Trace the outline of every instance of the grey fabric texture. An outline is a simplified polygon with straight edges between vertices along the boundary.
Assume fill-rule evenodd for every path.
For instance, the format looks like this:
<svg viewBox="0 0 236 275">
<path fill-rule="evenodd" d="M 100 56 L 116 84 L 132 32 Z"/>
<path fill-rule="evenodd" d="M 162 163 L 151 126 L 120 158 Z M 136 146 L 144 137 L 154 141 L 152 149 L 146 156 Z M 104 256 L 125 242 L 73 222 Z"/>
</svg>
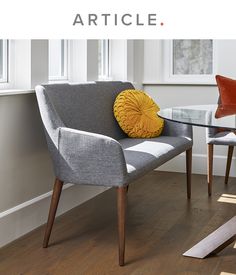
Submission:
<svg viewBox="0 0 236 275">
<path fill-rule="evenodd" d="M 218 132 L 218 129 L 217 128 L 210 127 L 206 128 L 206 139 L 208 144 L 208 140 L 215 137 L 215 136 Z"/>
<path fill-rule="evenodd" d="M 53 104 L 49 99 L 46 91 L 44 87 L 42 86 L 37 86 L 35 89 L 41 117 L 43 122 L 46 137 L 48 146 L 53 163 L 54 171 L 55 175 L 59 175 L 60 173 L 60 169 L 58 161 L 59 161 L 58 144 L 59 132 L 59 128 L 65 126 L 61 119 L 60 118 Z M 62 90 L 64 86 L 68 86 L 66 84 L 62 84 L 57 87 Z"/>
<path fill-rule="evenodd" d="M 123 139 L 119 141 L 123 149 L 127 167 L 128 175 L 124 182 L 130 182 L 137 178 L 158 167 L 179 154 L 191 148 L 192 146 L 192 140 L 188 138 L 183 137 L 165 136 L 160 136 L 160 137 L 148 139 L 133 139 L 129 138 Z"/>
<path fill-rule="evenodd" d="M 172 121 L 166 120 L 165 119 L 164 128 L 162 134 L 164 136 L 180 137 L 184 137 L 189 139 L 192 143 L 192 138 L 193 134 L 192 130 L 192 126 L 187 124 L 184 124 Z"/>
<path fill-rule="evenodd" d="M 77 84 L 71 85 L 67 84 L 60 86 L 62 84 L 44 85 L 45 90 L 47 91 L 47 95 L 49 99 L 53 104 L 61 119 L 68 128 L 79 129 L 79 130 L 103 134 L 118 139 L 128 137 L 120 128 L 113 115 L 113 104 L 117 95 L 122 91 L 126 89 L 135 89 L 131 83 L 115 82 L 98 82 L 96 83 Z"/>
<path fill-rule="evenodd" d="M 49 150 L 51 154 L 53 162 L 55 175 L 64 182 L 69 182 L 77 184 L 84 184 L 110 186 L 122 186 L 127 184 L 188 149 L 192 147 L 192 128 L 191 126 L 169 121 L 165 121 L 164 131 L 162 136 L 154 139 L 131 139 L 121 130 L 113 115 L 113 104 L 117 95 L 122 91 L 126 89 L 134 89 L 131 83 L 119 82 L 102 82 L 72 85 L 68 84 L 54 84 L 39 86 L 36 87 L 36 93 L 40 111 L 45 130 Z"/>
<path fill-rule="evenodd" d="M 59 155 L 61 156 L 60 161 L 60 178 L 61 180 L 75 183 L 100 185 L 115 186 L 122 184 L 127 173 L 126 164 L 122 148 L 119 142 L 110 137 L 98 134 L 87 132 L 66 128 L 60 128 L 59 133 Z"/>
</svg>

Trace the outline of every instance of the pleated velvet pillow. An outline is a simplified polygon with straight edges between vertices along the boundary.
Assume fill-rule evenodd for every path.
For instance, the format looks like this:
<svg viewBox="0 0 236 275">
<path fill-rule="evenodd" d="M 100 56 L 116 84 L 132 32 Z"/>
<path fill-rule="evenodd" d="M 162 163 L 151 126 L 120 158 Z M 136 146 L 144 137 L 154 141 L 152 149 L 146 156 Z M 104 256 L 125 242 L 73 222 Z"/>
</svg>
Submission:
<svg viewBox="0 0 236 275">
<path fill-rule="evenodd" d="M 142 91 L 136 90 L 125 90 L 118 95 L 115 101 L 114 106 L 114 115 L 118 123 L 122 129 L 129 137 L 136 138 L 151 138 L 156 137 L 160 135 L 163 129 L 164 125 L 164 120 L 158 117 L 157 113 L 160 109 L 159 107 L 149 95 Z"/>
</svg>

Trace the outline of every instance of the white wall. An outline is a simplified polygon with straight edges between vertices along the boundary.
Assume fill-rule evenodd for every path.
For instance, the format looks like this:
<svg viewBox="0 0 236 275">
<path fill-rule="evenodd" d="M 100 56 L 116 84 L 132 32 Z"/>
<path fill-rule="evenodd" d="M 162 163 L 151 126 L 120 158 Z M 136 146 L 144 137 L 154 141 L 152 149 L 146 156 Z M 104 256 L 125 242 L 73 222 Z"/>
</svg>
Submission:
<svg viewBox="0 0 236 275">
<path fill-rule="evenodd" d="M 143 78 L 144 86 L 144 90 L 150 94 L 160 106 L 161 108 L 185 105 L 206 104 L 216 104 L 218 97 L 218 88 L 214 85 L 210 86 L 192 85 L 164 85 L 156 84 L 162 82 L 163 72 L 163 40 L 146 40 L 144 43 L 144 73 Z M 236 40 L 217 40 L 217 52 L 218 74 L 236 78 Z M 206 149 L 205 128 L 195 127 L 194 130 L 193 165 L 193 172 L 206 174 Z M 214 169 L 214 174 L 219 175 L 224 175 L 225 171 L 225 167 L 227 148 L 223 146 L 215 146 Z M 184 171 L 185 167 L 183 156 L 181 156 L 160 168 L 161 170 Z M 236 172 L 234 168 L 236 164 L 235 158 L 232 164 L 231 175 L 236 177 Z"/>
<path fill-rule="evenodd" d="M 1 150 L 0 159 L 0 188 L 1 192 L 0 199 L 0 246 L 4 245 L 46 222 L 51 194 L 54 178 L 51 161 L 48 152 L 42 124 L 39 113 L 35 93 L 14 95 L 0 96 L 0 146 Z M 105 190 L 105 187 L 78 186 L 67 186 L 67 189 L 63 191 L 59 206 L 58 214 L 63 213 L 87 200 Z"/>
</svg>

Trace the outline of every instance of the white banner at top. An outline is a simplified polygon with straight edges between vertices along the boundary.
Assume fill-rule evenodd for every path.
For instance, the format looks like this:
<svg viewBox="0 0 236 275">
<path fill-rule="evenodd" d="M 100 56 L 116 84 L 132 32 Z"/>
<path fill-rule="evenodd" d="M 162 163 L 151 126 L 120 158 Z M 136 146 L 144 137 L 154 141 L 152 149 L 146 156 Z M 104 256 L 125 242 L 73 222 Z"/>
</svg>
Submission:
<svg viewBox="0 0 236 275">
<path fill-rule="evenodd" d="M 176 0 L 134 1 L 121 0 L 117 1 L 107 0 L 92 1 L 66 0 L 60 1 L 46 0 L 7 0 L 1 1 L 0 12 L 0 38 L 29 38 L 31 39 L 36 38 L 95 39 L 99 38 L 120 39 L 142 39 L 205 38 L 236 38 L 236 23 L 235 8 L 236 4 L 235 0 L 211 0 L 200 0 L 196 1 L 190 0 Z"/>
</svg>

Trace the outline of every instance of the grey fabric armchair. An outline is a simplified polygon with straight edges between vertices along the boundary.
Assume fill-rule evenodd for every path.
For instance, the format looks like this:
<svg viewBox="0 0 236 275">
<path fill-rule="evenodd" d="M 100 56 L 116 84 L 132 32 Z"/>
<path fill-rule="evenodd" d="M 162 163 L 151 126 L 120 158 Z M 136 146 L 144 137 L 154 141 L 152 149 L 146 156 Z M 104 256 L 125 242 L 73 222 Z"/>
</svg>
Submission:
<svg viewBox="0 0 236 275">
<path fill-rule="evenodd" d="M 52 158 L 56 180 L 55 181 L 43 246 L 47 248 L 49 240 L 61 192 L 64 181 L 76 184 L 102 185 L 117 188 L 118 220 L 119 250 L 119 264 L 124 266 L 125 238 L 125 210 L 127 191 L 127 187 L 131 182 L 140 177 L 181 153 L 186 151 L 187 177 L 187 194 L 189 199 L 191 194 L 192 126 L 165 121 L 164 132 L 159 138 L 145 139 L 131 139 L 121 130 L 113 115 L 113 104 L 116 97 L 120 92 L 126 89 L 134 89 L 131 83 L 117 82 L 112 82 L 102 82 L 72 85 L 68 84 L 57 84 L 37 86 L 36 93 L 40 111 L 45 130 L 49 150 Z"/>
</svg>

